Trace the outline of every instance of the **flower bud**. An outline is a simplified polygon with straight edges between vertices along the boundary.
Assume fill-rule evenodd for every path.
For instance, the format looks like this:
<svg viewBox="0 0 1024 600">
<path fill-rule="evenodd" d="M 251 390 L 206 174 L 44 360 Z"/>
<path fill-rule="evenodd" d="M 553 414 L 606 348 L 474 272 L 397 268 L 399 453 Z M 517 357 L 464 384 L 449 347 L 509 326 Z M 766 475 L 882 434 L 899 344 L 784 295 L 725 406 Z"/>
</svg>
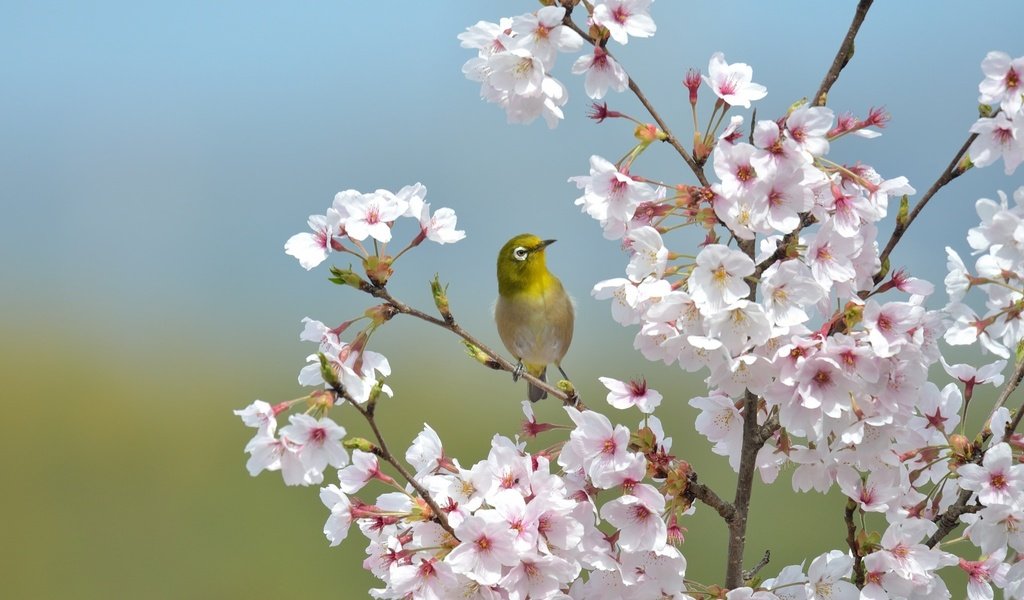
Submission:
<svg viewBox="0 0 1024 600">
<path fill-rule="evenodd" d="M 368 285 L 360 276 L 350 269 L 340 269 L 331 265 L 330 270 L 331 276 L 328 280 L 339 285 L 347 285 L 358 289 L 365 290 Z"/>
<path fill-rule="evenodd" d="M 393 259 L 388 256 L 370 256 L 364 260 L 364 268 L 368 277 L 373 284 L 378 287 L 382 287 L 386 285 L 390 277 L 393 273 L 391 266 Z"/>
<path fill-rule="evenodd" d="M 376 327 L 390 320 L 397 312 L 395 307 L 391 304 L 386 303 L 371 307 L 364 312 L 364 316 L 368 317 L 371 321 L 373 326 Z"/>
<path fill-rule="evenodd" d="M 699 70 L 692 68 L 687 71 L 684 81 L 684 86 L 688 88 L 689 92 L 689 101 L 692 107 L 696 105 L 698 96 L 698 90 L 701 84 L 702 80 L 701 74 Z"/>
<path fill-rule="evenodd" d="M 446 283 L 443 288 L 439 281 L 439 277 L 436 273 L 434 278 L 430 283 L 432 295 L 436 307 L 446 323 L 451 324 L 454 320 L 451 314 L 446 291 L 448 287 Z"/>
<path fill-rule="evenodd" d="M 969 439 L 965 436 L 961 434 L 954 434 L 949 437 L 949 442 L 955 455 L 964 459 L 969 459 L 972 454 L 972 445 Z"/>
<path fill-rule="evenodd" d="M 368 453 L 372 453 L 376 450 L 376 446 L 364 438 L 358 437 L 351 437 L 346 439 L 342 443 L 343 447 L 350 450 L 357 449 Z"/>
<path fill-rule="evenodd" d="M 653 124 L 639 124 L 634 131 L 634 135 L 642 144 L 647 145 L 655 141 L 664 141 L 668 139 L 668 135 Z"/>
<path fill-rule="evenodd" d="M 333 388 L 340 388 L 341 384 L 332 364 L 324 353 L 318 351 L 317 355 L 320 365 L 320 373 L 326 384 Z"/>
<path fill-rule="evenodd" d="M 481 364 L 493 369 L 500 369 L 501 365 L 489 355 L 477 346 L 467 341 L 462 342 L 466 349 L 468 355 Z"/>
<path fill-rule="evenodd" d="M 654 432 L 649 427 L 645 427 L 638 430 L 635 434 L 631 434 L 630 445 L 636 448 L 636 451 L 646 454 L 656 450 L 656 440 Z"/>
<path fill-rule="evenodd" d="M 904 195 L 901 197 L 899 209 L 897 216 L 897 227 L 906 228 L 909 216 L 909 200 L 908 195 Z"/>
<path fill-rule="evenodd" d="M 334 406 L 337 400 L 337 394 L 332 390 L 323 389 L 312 392 L 307 398 L 307 403 L 311 408 L 315 407 L 318 411 L 325 411 Z"/>
<path fill-rule="evenodd" d="M 843 318 L 847 331 L 852 330 L 862 319 L 864 309 L 863 305 L 852 302 L 848 302 L 844 310 Z"/>
</svg>

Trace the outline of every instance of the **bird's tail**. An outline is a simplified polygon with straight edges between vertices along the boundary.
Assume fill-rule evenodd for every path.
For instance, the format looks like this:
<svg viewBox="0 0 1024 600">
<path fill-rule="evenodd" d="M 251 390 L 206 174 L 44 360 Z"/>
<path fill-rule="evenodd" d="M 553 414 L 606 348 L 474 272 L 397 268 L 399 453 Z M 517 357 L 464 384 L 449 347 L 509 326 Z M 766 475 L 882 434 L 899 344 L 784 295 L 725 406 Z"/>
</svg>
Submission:
<svg viewBox="0 0 1024 600">
<path fill-rule="evenodd" d="M 528 397 L 531 402 L 536 402 L 547 397 L 548 395 L 546 391 L 532 384 L 528 384 Z M 528 371 L 542 381 L 546 382 L 546 367 L 539 367 L 541 368 L 537 371 L 532 368 Z"/>
</svg>

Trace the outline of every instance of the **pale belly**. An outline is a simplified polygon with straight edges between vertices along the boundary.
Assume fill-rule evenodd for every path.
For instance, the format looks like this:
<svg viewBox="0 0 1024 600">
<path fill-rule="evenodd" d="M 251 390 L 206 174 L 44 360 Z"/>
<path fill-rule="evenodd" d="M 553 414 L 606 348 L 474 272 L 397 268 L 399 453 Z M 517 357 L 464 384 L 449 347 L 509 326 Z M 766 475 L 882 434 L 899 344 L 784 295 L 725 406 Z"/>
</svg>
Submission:
<svg viewBox="0 0 1024 600">
<path fill-rule="evenodd" d="M 551 290 L 545 294 L 533 297 L 519 295 L 508 298 L 499 297 L 495 307 L 495 316 L 500 336 L 508 351 L 525 364 L 542 366 L 552 363 L 560 363 L 567 351 L 573 335 L 573 308 L 570 298 L 561 290 Z"/>
</svg>

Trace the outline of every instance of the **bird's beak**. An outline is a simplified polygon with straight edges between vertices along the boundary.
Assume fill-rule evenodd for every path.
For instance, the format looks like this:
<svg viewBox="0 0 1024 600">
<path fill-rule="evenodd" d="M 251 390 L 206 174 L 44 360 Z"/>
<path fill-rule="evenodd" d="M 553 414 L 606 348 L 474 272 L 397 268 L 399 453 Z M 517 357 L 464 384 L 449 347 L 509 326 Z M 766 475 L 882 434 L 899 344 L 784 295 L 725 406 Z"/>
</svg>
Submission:
<svg viewBox="0 0 1024 600">
<path fill-rule="evenodd" d="M 552 244 L 556 242 L 558 240 L 550 239 L 548 240 L 543 240 L 540 245 L 538 249 L 543 249 Z"/>
</svg>

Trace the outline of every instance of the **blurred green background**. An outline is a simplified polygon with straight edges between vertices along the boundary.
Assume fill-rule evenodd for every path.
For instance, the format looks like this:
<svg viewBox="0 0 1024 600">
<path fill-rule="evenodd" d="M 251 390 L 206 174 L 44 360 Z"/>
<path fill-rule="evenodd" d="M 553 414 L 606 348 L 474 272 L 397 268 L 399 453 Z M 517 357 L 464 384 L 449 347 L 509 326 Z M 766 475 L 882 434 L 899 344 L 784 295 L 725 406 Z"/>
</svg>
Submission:
<svg viewBox="0 0 1024 600">
<path fill-rule="evenodd" d="M 454 246 L 425 245 L 398 263 L 394 293 L 414 305 L 430 307 L 427 280 L 440 271 L 457 319 L 492 345 L 499 345 L 490 320 L 494 253 L 505 239 L 525 230 L 561 240 L 550 252 L 551 265 L 580 303 L 576 340 L 565 365 L 592 407 L 604 405 L 596 376 L 646 377 L 667 397 L 660 414 L 682 455 L 723 495 L 731 495 L 732 474 L 694 431 L 687 399 L 702 392 L 699 377 L 641 360 L 631 349 L 634 330 L 619 328 L 588 292 L 595 281 L 621 274 L 625 258 L 572 203 L 578 194 L 565 178 L 586 172 L 590 153 L 616 158 L 629 149 L 631 129 L 621 123 L 591 124 L 580 80 L 567 73 L 573 57 L 561 56 L 555 73 L 571 90 L 565 121 L 553 132 L 541 125 L 509 127 L 500 109 L 479 100 L 477 86 L 463 79 L 459 66 L 472 55 L 454 37 L 472 23 L 533 10 L 534 2 L 461 2 L 438 3 L 247 3 L 5 2 L 0 27 L 0 139 L 0 244 L 3 287 L 0 366 L 6 425 L 0 444 L 4 488 L 0 570 L 6 598 L 264 598 L 316 593 L 359 598 L 374 582 L 360 568 L 364 544 L 355 533 L 339 548 L 329 549 L 320 531 L 327 514 L 313 489 L 285 489 L 277 473 L 249 478 L 242 449 L 251 434 L 230 412 L 258 398 L 275 402 L 301 395 L 294 378 L 311 348 L 297 340 L 302 316 L 338 324 L 368 307 L 365 297 L 327 284 L 325 267 L 306 274 L 281 246 L 342 189 L 393 188 L 422 180 L 434 207 L 454 207 L 469 238 Z M 923 192 L 959 146 L 975 116 L 979 63 L 990 48 L 1020 55 L 1021 4 L 1004 0 L 977 10 L 923 2 L 877 3 L 862 31 L 854 60 L 833 91 L 830 105 L 842 113 L 884 104 L 896 118 L 880 140 L 837 143 L 832 158 L 866 161 L 888 177 L 904 174 Z M 758 115 L 774 117 L 816 88 L 848 24 L 854 2 L 800 4 L 656 2 L 657 37 L 632 42 L 617 54 L 684 139 L 690 112 L 680 82 L 688 67 L 705 68 L 712 51 L 754 65 L 754 80 L 769 87 Z M 373 347 L 391 359 L 396 397 L 380 406 L 380 421 L 394 448 L 404 448 L 428 420 L 452 454 L 469 463 L 484 456 L 494 432 L 513 435 L 519 427 L 522 387 L 469 361 L 453 335 L 398 317 L 375 337 Z M 776 487 L 755 489 L 748 548 L 751 563 L 767 548 L 774 553 L 768 572 L 843 544 L 842 499 L 790 495 L 785 473 Z M 995 167 L 958 180 L 932 204 L 894 260 L 933 281 L 942 281 L 945 244 L 964 250 L 964 225 L 974 221 L 973 200 L 1021 184 Z M 688 523 L 688 577 L 717 582 L 723 573 L 725 528 L 703 507 Z M 657 179 L 689 182 L 672 152 L 656 147 L 640 161 L 638 170 Z M 611 95 L 610 107 L 641 116 L 638 104 L 628 95 Z M 560 407 L 549 401 L 537 407 L 541 418 L 564 421 Z M 352 433 L 363 431 L 353 413 L 337 417 Z M 684 233 L 672 247 L 696 243 Z"/>
</svg>

